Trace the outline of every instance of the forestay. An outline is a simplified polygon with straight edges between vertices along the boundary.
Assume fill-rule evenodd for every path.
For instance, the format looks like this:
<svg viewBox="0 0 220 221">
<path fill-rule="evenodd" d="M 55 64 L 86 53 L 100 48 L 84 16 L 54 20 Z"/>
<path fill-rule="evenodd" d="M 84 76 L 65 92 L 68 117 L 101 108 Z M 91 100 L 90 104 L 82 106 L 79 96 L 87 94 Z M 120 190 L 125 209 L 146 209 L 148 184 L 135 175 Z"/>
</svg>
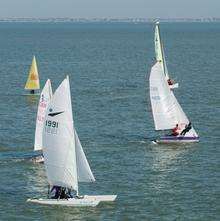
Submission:
<svg viewBox="0 0 220 221">
<path fill-rule="evenodd" d="M 150 97 L 153 115 L 155 127 L 156 130 L 164 130 L 174 128 L 177 123 L 182 129 L 186 126 L 185 125 L 189 123 L 189 121 L 175 97 L 172 91 L 170 90 L 163 73 L 162 66 L 160 62 L 158 62 L 152 67 L 150 75 Z"/>
<path fill-rule="evenodd" d="M 70 92 L 69 79 L 66 77 L 55 92 L 49 105 L 47 109 L 44 125 L 43 136 L 43 150 L 45 161 L 46 172 L 48 181 L 51 185 L 56 185 L 64 187 L 71 188 L 78 191 L 77 168 L 76 161 L 75 140 L 73 124 L 72 111 Z"/>
<path fill-rule="evenodd" d="M 30 90 L 35 90 L 40 89 L 39 77 L 37 65 L 36 60 L 34 55 L 32 62 L 29 73 L 27 81 L 25 87 L 25 89 Z"/>
<path fill-rule="evenodd" d="M 52 96 L 52 92 L 51 81 L 48 79 L 41 93 L 38 106 L 38 110 L 37 114 L 36 123 L 35 136 L 34 149 L 35 151 L 42 150 L 42 136 L 44 121 L 45 116 L 47 108 L 48 105 L 50 101 Z"/>
</svg>

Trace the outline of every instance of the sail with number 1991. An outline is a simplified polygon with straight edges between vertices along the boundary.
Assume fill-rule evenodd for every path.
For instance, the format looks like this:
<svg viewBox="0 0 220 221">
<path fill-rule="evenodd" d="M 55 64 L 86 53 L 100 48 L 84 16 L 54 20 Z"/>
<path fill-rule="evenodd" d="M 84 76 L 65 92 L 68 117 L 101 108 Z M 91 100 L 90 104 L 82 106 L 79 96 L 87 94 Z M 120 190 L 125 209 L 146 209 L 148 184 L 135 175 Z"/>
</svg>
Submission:
<svg viewBox="0 0 220 221">
<path fill-rule="evenodd" d="M 34 203 L 52 205 L 81 206 L 95 206 L 104 201 L 114 201 L 117 195 L 79 195 L 79 182 L 94 182 L 95 180 L 86 157 L 74 126 L 69 82 L 68 76 L 59 86 L 52 97 L 47 109 L 44 122 L 43 135 L 43 146 L 44 162 L 47 178 L 50 188 L 50 192 L 55 190 L 55 195 L 51 197 L 43 199 L 29 199 L 28 201 Z"/>
</svg>

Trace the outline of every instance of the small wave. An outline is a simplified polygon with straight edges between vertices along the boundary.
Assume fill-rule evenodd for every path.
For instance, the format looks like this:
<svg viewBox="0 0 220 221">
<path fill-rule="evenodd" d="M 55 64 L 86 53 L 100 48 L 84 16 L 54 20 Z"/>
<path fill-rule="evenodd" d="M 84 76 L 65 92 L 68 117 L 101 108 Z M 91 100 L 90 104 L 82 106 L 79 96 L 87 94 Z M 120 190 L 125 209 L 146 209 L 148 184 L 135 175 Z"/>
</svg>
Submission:
<svg viewBox="0 0 220 221">
<path fill-rule="evenodd" d="M 1 152 L 0 155 L 0 161 L 7 160 L 19 160 L 17 161 L 23 160 L 27 160 L 40 155 L 39 154 L 39 153 L 36 152 L 36 153 L 32 151 L 33 152 L 28 151 L 30 152 L 24 151 L 8 151 L 6 152 Z"/>
</svg>

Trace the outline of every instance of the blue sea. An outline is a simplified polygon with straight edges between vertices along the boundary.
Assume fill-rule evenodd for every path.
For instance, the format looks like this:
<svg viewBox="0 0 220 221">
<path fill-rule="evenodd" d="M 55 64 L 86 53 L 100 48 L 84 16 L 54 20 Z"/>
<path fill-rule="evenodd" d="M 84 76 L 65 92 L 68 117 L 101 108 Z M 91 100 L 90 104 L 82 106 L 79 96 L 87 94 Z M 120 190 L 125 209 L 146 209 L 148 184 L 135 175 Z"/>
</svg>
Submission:
<svg viewBox="0 0 220 221">
<path fill-rule="evenodd" d="M 201 138 L 198 144 L 174 145 L 153 145 L 150 140 L 158 134 L 154 129 L 149 98 L 149 73 L 154 61 L 154 25 L 149 23 L 142 24 L 122 23 L 84 23 L 0 23 L 0 215 L 0 220 L 49 220 L 80 221 L 84 220 L 125 221 L 135 220 L 184 221 L 214 221 L 220 220 L 220 105 L 220 23 L 161 23 L 161 33 L 164 45 L 168 69 L 171 75 L 179 84 L 179 88 L 173 92 Z M 28 198 L 42 198 L 47 196 L 47 182 L 44 165 L 33 164 L 28 158 L 33 154 L 35 123 L 38 100 L 38 96 L 25 96 L 24 87 L 33 55 L 37 58 L 41 87 L 49 77 L 54 91 L 68 73 L 70 77 L 74 121 L 76 129 L 96 180 L 96 183 L 80 183 L 80 194 L 118 194 L 116 203 L 102 204 L 95 208 L 50 207 L 25 203 Z"/>
</svg>

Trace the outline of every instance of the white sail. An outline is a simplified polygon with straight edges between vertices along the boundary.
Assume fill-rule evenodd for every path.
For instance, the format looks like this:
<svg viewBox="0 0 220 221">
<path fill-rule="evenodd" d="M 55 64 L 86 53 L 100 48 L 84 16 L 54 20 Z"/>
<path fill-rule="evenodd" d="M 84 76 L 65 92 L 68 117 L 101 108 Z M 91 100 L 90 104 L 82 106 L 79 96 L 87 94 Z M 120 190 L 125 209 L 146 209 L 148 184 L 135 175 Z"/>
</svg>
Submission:
<svg viewBox="0 0 220 221">
<path fill-rule="evenodd" d="M 35 151 L 42 150 L 42 136 L 44 121 L 45 116 L 47 108 L 48 105 L 50 101 L 52 96 L 52 92 L 51 81 L 48 79 L 41 93 L 38 106 L 38 110 L 37 114 L 36 123 L 35 136 L 34 149 Z"/>
<path fill-rule="evenodd" d="M 94 182 L 95 180 L 95 179 L 89 165 L 79 139 L 77 134 L 76 130 L 74 130 L 75 134 L 75 138 L 76 152 L 77 168 L 78 180 L 80 182 Z"/>
<path fill-rule="evenodd" d="M 176 124 L 178 124 L 181 131 L 189 122 L 189 121 L 187 117 L 183 111 L 180 105 L 176 99 L 172 91 L 170 90 L 165 77 L 163 73 L 162 65 L 159 61 L 152 67 L 150 75 L 150 97 L 153 115 L 155 127 L 156 130 L 164 130 L 174 128 Z M 188 135 L 197 136 L 197 135 L 194 129 L 192 128 L 188 134 Z"/>
<path fill-rule="evenodd" d="M 154 40 L 155 44 L 155 51 L 156 61 L 161 62 L 162 66 L 163 73 L 165 74 L 167 80 L 168 79 L 169 79 L 168 71 L 165 58 L 164 50 L 162 41 L 160 35 L 159 22 L 157 22 L 155 28 L 155 36 Z"/>
<path fill-rule="evenodd" d="M 77 170 L 76 159 L 75 140 L 73 124 L 72 111 L 71 99 L 70 92 L 69 79 L 66 77 L 55 92 L 47 109 L 44 125 L 43 136 L 43 151 L 45 162 L 46 172 L 48 181 L 50 185 L 56 185 L 73 189 L 78 192 L 78 185 Z"/>
</svg>

